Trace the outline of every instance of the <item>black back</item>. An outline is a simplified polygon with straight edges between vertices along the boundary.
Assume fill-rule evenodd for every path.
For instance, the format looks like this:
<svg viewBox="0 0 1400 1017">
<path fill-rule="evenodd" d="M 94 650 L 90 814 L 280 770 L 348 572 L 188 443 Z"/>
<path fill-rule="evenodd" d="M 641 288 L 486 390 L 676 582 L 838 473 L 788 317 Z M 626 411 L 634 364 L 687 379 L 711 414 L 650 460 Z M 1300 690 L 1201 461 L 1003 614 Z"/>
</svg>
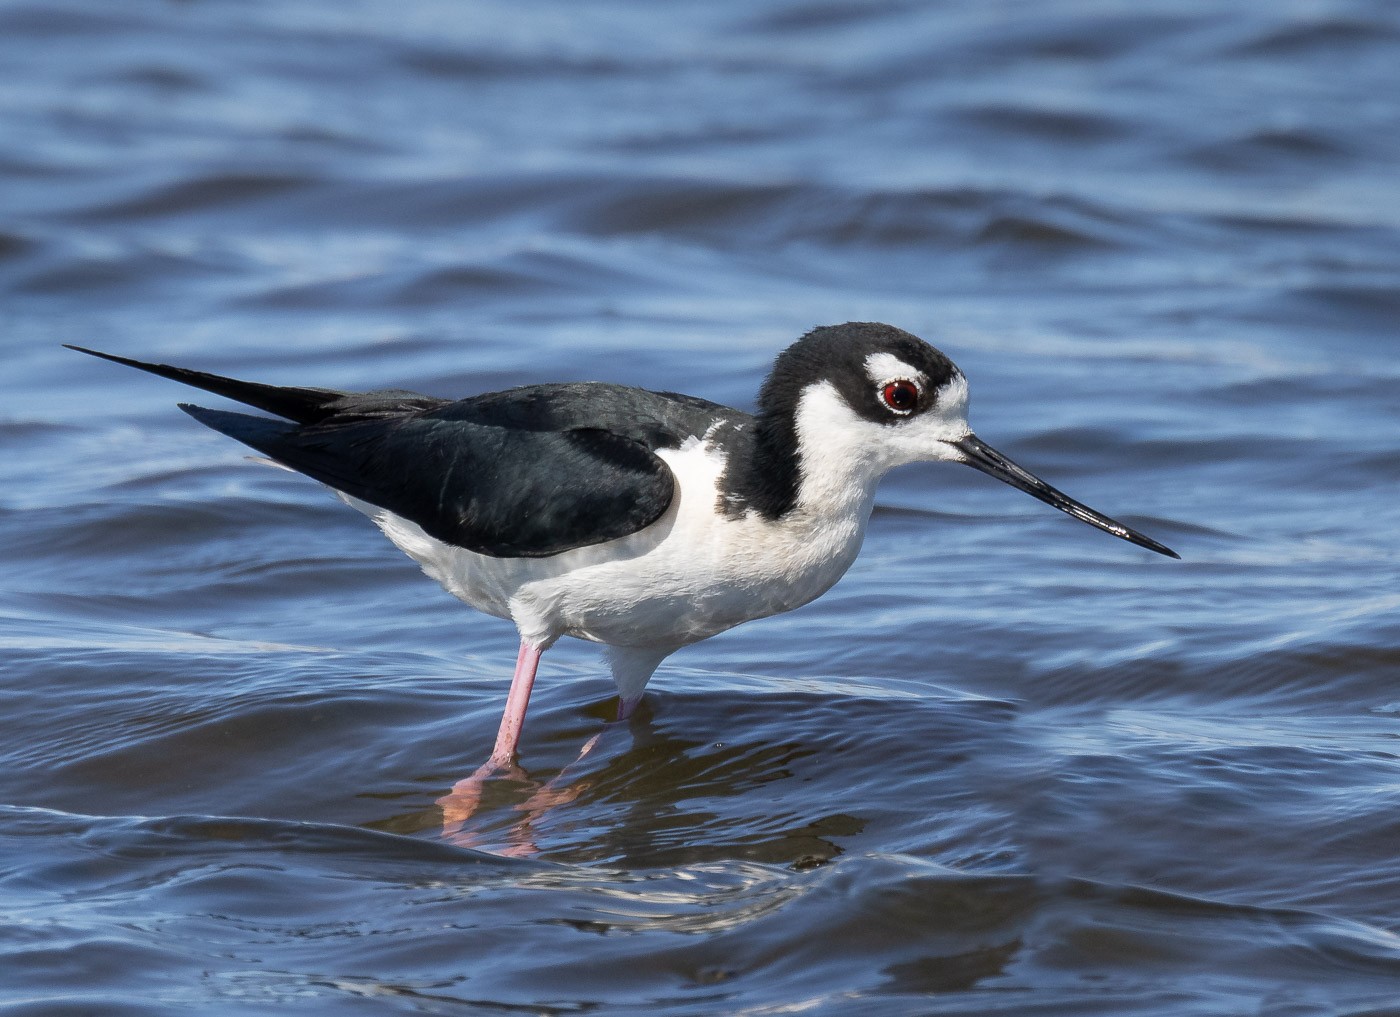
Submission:
<svg viewBox="0 0 1400 1017">
<path fill-rule="evenodd" d="M 656 521 L 674 496 L 674 476 L 655 452 L 703 435 L 717 421 L 743 423 L 746 414 L 697 398 L 596 383 L 536 385 L 454 401 L 395 390 L 361 393 L 264 385 L 158 364 L 150 364 L 74 347 L 84 352 L 192 385 L 281 415 L 293 423 L 182 404 L 181 408 L 201 422 L 328 486 L 415 522 L 434 538 L 482 554 L 500 557 L 542 557 L 628 535 Z"/>
</svg>

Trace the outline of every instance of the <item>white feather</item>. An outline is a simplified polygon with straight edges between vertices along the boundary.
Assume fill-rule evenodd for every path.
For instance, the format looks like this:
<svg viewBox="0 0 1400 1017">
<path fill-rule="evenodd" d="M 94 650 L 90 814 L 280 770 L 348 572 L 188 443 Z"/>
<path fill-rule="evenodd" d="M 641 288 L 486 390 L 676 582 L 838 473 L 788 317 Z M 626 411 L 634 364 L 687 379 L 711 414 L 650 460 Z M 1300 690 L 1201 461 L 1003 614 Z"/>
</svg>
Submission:
<svg viewBox="0 0 1400 1017">
<path fill-rule="evenodd" d="M 927 383 L 927 377 L 924 372 L 911 366 L 893 354 L 886 352 L 876 352 L 867 356 L 864 364 L 867 375 L 875 387 L 880 388 L 890 381 L 905 380 L 917 382 L 922 389 Z"/>
<path fill-rule="evenodd" d="M 965 435 L 965 385 L 946 394 L 949 407 L 890 427 L 859 418 L 829 383 L 817 383 L 803 391 L 796 415 L 801 479 L 795 508 L 773 521 L 751 510 L 736 518 L 717 510 L 725 459 L 716 442 L 693 438 L 678 449 L 658 451 L 677 481 L 673 501 L 658 521 L 627 537 L 542 558 L 499 558 L 479 554 L 436 540 L 407 518 L 345 495 L 346 502 L 373 518 L 386 535 L 452 594 L 480 611 L 514 621 L 524 641 L 546 648 L 563 634 L 607 644 L 615 679 L 624 697 L 639 694 L 657 665 L 671 652 L 744 622 L 794 609 L 822 595 L 844 574 L 859 553 L 880 477 L 891 467 L 919 459 L 944 458 L 945 437 Z"/>
</svg>

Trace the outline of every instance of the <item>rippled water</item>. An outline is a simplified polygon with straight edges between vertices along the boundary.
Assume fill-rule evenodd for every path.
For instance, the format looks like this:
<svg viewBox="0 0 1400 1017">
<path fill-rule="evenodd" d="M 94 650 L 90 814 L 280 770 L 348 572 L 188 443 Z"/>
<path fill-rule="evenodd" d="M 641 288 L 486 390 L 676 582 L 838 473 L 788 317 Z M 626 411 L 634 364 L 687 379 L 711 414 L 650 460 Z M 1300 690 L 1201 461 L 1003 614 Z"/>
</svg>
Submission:
<svg viewBox="0 0 1400 1017">
<path fill-rule="evenodd" d="M 1400 497 L 1400 351 L 1400 11 L 1385 2 L 712 3 L 12 2 L 0 6 L 0 547 L 0 999 L 12 1014 L 367 1013 L 1400 1014 Z M 461 395 L 530 381 L 596 378 L 685 391 L 747 407 L 773 353 L 814 323 L 886 319 L 939 343 L 971 377 L 977 431 L 1061 487 L 1178 548 L 1175 563 L 1097 533 L 966 469 L 908 468 L 886 482 L 862 559 L 818 603 L 682 651 L 661 669 L 633 722 L 607 726 L 613 690 L 592 648 L 561 644 L 547 655 L 523 745 L 527 779 L 493 780 L 467 827 L 445 840 L 437 798 L 488 754 L 516 647 L 510 626 L 466 611 L 317 484 L 246 463 L 243 449 L 178 414 L 179 387 L 62 351 L 66 341 L 274 382 Z"/>
</svg>

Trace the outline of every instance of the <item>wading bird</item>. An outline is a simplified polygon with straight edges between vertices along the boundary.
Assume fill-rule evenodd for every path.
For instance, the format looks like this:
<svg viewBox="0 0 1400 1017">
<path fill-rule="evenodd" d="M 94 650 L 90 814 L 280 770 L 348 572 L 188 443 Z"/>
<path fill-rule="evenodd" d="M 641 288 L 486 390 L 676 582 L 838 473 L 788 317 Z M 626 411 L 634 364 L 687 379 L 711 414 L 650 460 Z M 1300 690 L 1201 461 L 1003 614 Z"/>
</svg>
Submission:
<svg viewBox="0 0 1400 1017">
<path fill-rule="evenodd" d="M 916 336 L 883 323 L 848 323 L 814 329 L 778 355 L 753 415 L 696 397 L 604 383 L 537 384 L 453 401 L 397 390 L 356 393 L 255 383 L 83 349 L 70 348 L 190 385 L 272 414 L 278 419 L 180 404 L 195 419 L 328 486 L 375 521 L 391 541 L 465 604 L 516 624 L 520 638 L 519 656 L 488 769 L 512 766 L 541 654 L 563 635 L 603 643 L 619 693 L 618 719 L 629 716 L 658 664 L 676 650 L 748 621 L 795 609 L 825 593 L 850 567 L 862 543 L 879 481 L 891 468 L 923 460 L 965 463 L 1121 539 L 1170 557 L 1176 552 L 1060 493 L 980 440 L 968 427 L 966 378 L 945 355 Z"/>
</svg>

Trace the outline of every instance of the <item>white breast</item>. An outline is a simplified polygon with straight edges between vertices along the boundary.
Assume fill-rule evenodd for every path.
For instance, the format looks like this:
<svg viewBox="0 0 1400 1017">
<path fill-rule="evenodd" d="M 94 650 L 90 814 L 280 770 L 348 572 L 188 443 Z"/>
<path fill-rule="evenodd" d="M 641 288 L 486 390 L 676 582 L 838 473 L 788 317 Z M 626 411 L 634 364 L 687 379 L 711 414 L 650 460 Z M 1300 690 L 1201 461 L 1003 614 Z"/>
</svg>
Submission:
<svg viewBox="0 0 1400 1017">
<path fill-rule="evenodd" d="M 676 648 L 711 636 L 742 622 L 790 610 L 817 598 L 838 580 L 858 554 L 873 499 L 874 482 L 845 499 L 804 499 L 779 521 L 768 521 L 752 511 L 737 520 L 717 513 L 718 489 L 725 461 L 712 444 L 694 439 L 679 449 L 658 451 L 678 482 L 672 504 L 658 521 L 628 537 L 543 558 L 494 558 L 436 541 L 413 522 L 353 498 L 345 500 L 374 519 L 390 539 L 459 599 L 482 611 L 515 621 L 525 639 L 545 646 L 565 634 L 614 645 Z"/>
</svg>

